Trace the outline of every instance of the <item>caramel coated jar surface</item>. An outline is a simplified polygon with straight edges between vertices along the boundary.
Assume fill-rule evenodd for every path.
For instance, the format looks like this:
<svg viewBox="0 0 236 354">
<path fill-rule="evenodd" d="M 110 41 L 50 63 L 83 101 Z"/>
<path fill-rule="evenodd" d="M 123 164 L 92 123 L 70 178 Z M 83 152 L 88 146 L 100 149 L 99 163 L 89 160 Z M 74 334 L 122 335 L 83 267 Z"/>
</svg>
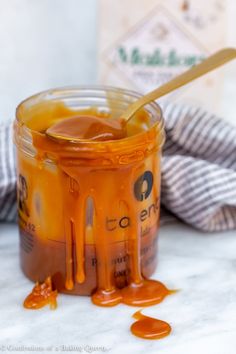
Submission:
<svg viewBox="0 0 236 354">
<path fill-rule="evenodd" d="M 46 136 L 45 131 L 56 122 L 69 117 L 85 115 L 98 116 L 102 119 L 119 118 L 123 110 L 140 95 L 133 92 L 111 88 L 81 88 L 80 87 L 47 91 L 29 98 L 18 106 L 14 129 L 15 143 L 17 147 L 17 180 L 21 267 L 26 276 L 34 281 L 44 281 L 49 275 L 57 291 L 80 295 L 90 295 L 97 289 L 108 292 L 121 288 L 132 282 L 138 283 L 141 278 L 149 278 L 155 269 L 157 258 L 157 237 L 159 225 L 160 193 L 160 171 L 161 149 L 164 140 L 163 121 L 159 106 L 154 103 L 147 105 L 129 123 L 126 138 L 112 141 L 73 141 L 59 142 Z"/>
</svg>

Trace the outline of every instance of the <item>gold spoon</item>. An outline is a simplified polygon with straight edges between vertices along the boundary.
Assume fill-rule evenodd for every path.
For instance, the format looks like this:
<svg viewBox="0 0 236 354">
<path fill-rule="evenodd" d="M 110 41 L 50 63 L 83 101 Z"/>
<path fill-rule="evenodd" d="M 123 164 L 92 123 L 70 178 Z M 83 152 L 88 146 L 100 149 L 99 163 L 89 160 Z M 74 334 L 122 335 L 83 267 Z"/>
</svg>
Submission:
<svg viewBox="0 0 236 354">
<path fill-rule="evenodd" d="M 98 117 L 94 117 L 95 131 L 98 132 L 98 136 L 93 136 L 93 131 L 92 126 L 87 127 L 86 124 L 88 117 L 84 117 L 85 119 L 83 123 L 86 127 L 86 132 L 85 130 L 80 134 L 73 135 L 73 124 L 76 124 L 78 129 L 80 124 L 82 125 L 82 121 L 76 117 L 66 119 L 65 121 L 59 122 L 47 129 L 46 134 L 51 137 L 58 139 L 78 141 L 90 139 L 95 140 L 107 140 L 120 139 L 125 136 L 127 123 L 134 115 L 138 110 L 147 104 L 183 86 L 213 70 L 223 65 L 236 57 L 236 49 L 232 48 L 225 48 L 208 57 L 200 63 L 161 86 L 140 98 L 129 106 L 122 114 L 121 119 L 108 119 L 109 123 L 105 120 Z M 107 124 L 109 124 L 109 130 L 114 121 L 114 137 L 111 129 L 110 134 L 106 135 L 108 129 Z M 66 124 L 68 123 L 69 130 L 66 133 Z"/>
</svg>

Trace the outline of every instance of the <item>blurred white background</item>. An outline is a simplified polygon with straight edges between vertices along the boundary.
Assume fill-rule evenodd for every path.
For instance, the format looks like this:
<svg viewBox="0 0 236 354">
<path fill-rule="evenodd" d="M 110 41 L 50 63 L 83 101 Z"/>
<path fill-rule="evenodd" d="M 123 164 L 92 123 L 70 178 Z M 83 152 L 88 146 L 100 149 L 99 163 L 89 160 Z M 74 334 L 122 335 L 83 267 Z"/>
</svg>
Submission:
<svg viewBox="0 0 236 354">
<path fill-rule="evenodd" d="M 15 108 L 20 101 L 28 96 L 43 90 L 54 87 L 79 84 L 93 84 L 96 80 L 96 12 L 97 0 L 0 0 L 0 122 L 14 118 Z"/>
<path fill-rule="evenodd" d="M 23 99 L 39 91 L 54 87 L 79 84 L 96 84 L 96 61 L 98 21 L 97 17 L 98 9 L 98 0 L 0 0 L 0 122 L 14 119 L 16 105 Z M 225 116 L 228 120 L 234 121 L 234 111 L 236 111 L 235 93 L 236 89 L 236 63 L 232 63 L 225 69 L 227 76 L 224 93 L 222 111 L 218 113 Z M 236 0 L 229 0 L 228 44 L 236 46 L 236 30 L 235 26 L 236 10 Z"/>
</svg>

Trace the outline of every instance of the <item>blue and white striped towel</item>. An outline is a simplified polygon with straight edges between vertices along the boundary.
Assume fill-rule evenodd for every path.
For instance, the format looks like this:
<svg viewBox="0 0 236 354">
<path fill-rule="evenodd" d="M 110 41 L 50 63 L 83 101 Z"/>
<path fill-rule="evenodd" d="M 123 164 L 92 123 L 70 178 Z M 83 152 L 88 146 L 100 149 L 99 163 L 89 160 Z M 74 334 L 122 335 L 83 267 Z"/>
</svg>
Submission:
<svg viewBox="0 0 236 354">
<path fill-rule="evenodd" d="M 236 128 L 199 108 L 175 105 L 168 105 L 164 110 L 167 137 L 164 149 L 162 165 L 162 205 L 174 215 L 185 222 L 199 229 L 208 231 L 236 229 Z M 6 126 L 0 126 L 0 220 L 12 221 L 16 219 L 16 194 L 15 185 L 16 179 L 15 172 L 11 125 Z"/>
</svg>

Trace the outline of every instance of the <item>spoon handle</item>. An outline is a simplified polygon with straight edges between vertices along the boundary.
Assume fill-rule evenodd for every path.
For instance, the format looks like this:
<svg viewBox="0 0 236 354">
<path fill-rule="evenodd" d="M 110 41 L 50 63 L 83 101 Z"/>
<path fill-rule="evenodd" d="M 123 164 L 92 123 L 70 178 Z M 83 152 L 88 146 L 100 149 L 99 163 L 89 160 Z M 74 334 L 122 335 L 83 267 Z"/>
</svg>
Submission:
<svg viewBox="0 0 236 354">
<path fill-rule="evenodd" d="M 236 58 L 236 49 L 232 48 L 226 48 L 221 50 L 210 56 L 199 64 L 193 67 L 161 86 L 147 94 L 143 96 L 139 99 L 130 105 L 126 111 L 122 114 L 122 118 L 128 120 L 133 116 L 135 112 L 148 103 L 155 100 L 192 81 L 198 78 L 222 65 L 235 58 Z"/>
</svg>

